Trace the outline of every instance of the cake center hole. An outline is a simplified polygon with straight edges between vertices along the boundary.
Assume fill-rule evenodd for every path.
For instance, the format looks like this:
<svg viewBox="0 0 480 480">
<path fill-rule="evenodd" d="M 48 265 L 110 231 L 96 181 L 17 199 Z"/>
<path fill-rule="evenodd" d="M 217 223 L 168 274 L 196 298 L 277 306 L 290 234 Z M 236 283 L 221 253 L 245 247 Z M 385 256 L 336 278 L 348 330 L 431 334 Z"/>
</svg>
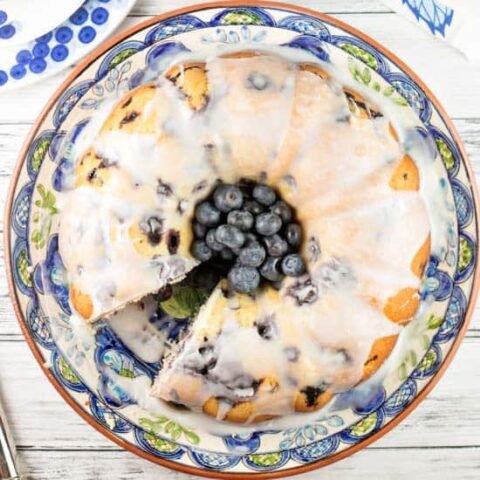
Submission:
<svg viewBox="0 0 480 480">
<path fill-rule="evenodd" d="M 196 205 L 192 227 L 194 238 L 191 247 L 191 253 L 195 258 L 227 278 L 229 287 L 237 293 L 253 293 L 261 284 L 269 283 L 277 287 L 285 276 L 298 277 L 305 273 L 305 264 L 299 252 L 302 241 L 302 229 L 296 218 L 295 211 L 288 203 L 284 201 L 276 190 L 266 184 L 243 180 L 235 184 L 218 183 L 209 195 Z"/>
</svg>

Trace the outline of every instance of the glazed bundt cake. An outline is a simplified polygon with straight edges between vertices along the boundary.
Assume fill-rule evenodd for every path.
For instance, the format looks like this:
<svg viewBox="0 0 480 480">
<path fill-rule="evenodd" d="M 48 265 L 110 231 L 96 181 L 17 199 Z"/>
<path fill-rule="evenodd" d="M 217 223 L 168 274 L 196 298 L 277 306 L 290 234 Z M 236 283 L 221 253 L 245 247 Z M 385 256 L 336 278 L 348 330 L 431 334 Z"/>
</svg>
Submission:
<svg viewBox="0 0 480 480">
<path fill-rule="evenodd" d="M 263 283 L 251 293 L 239 293 L 223 278 L 193 321 L 188 332 L 165 361 L 152 390 L 154 396 L 230 422 L 256 422 L 293 412 L 315 411 L 327 404 L 336 393 L 348 390 L 377 371 L 394 348 L 401 328 L 413 318 L 419 306 L 421 278 L 430 252 L 430 228 L 426 209 L 419 191 L 422 178 L 413 159 L 405 153 L 392 126 L 380 108 L 338 82 L 317 63 L 296 63 L 272 53 L 243 52 L 196 62 L 185 61 L 170 68 L 156 80 L 130 91 L 113 107 L 88 149 L 78 153 L 74 171 L 75 184 L 62 215 L 60 230 L 60 251 L 68 273 L 71 307 L 90 323 L 180 279 L 200 263 L 192 254 L 194 208 L 220 183 L 233 185 L 248 181 L 270 186 L 291 207 L 302 230 L 301 256 L 306 270 L 301 275 Z"/>
</svg>

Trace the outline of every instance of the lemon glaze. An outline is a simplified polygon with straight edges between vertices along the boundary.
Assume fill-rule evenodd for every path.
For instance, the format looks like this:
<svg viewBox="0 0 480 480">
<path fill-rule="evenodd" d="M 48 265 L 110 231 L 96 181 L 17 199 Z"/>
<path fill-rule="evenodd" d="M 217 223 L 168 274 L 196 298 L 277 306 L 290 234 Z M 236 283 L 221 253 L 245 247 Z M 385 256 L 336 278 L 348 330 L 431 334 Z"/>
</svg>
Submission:
<svg viewBox="0 0 480 480">
<path fill-rule="evenodd" d="M 169 82 L 160 78 L 155 98 L 147 104 L 146 112 L 163 111 L 161 119 L 177 142 L 168 140 L 159 147 L 151 134 L 134 134 L 117 131 L 97 135 L 113 106 L 113 102 L 87 127 L 73 156 L 77 158 L 91 145 L 105 157 L 114 159 L 122 173 L 101 192 L 82 186 L 66 192 L 60 234 L 62 257 L 73 282 L 79 262 L 89 273 L 79 282 L 82 289 L 95 288 L 95 306 L 92 318 L 108 313 L 163 286 L 165 282 L 180 278 L 196 262 L 181 257 L 182 272 L 172 272 L 176 268 L 162 267 L 167 273 L 159 283 L 157 265 L 153 269 L 149 258 L 139 258 L 128 237 L 128 225 L 138 223 L 156 201 L 157 178 L 175 187 L 175 198 L 162 202 L 161 211 L 171 213 L 171 225 L 176 226 L 175 213 L 181 198 L 187 213 L 202 195 L 192 197 L 189 193 L 202 180 L 212 183 L 218 177 L 230 181 L 267 172 L 267 177 L 299 211 L 306 239 L 318 237 L 321 248 L 320 260 L 311 261 L 310 275 L 318 279 L 333 260 L 341 258 L 353 275 L 337 292 L 326 286 L 315 294 L 323 300 L 311 306 L 299 306 L 286 294 L 294 281 L 287 281 L 273 301 L 268 295 L 239 310 L 235 298 L 223 302 L 219 289 L 212 295 L 194 324 L 194 332 L 210 329 L 223 352 L 217 362 L 219 373 L 232 372 L 231 365 L 241 351 L 242 369 L 255 377 L 280 376 L 281 394 L 269 395 L 268 406 L 260 401 L 255 414 L 292 413 L 291 400 L 295 385 L 290 389 L 283 387 L 293 371 L 285 358 L 284 347 L 295 346 L 305 355 L 306 364 L 294 365 L 293 374 L 305 384 L 318 382 L 317 373 L 319 366 L 335 394 L 358 384 L 369 348 L 376 338 L 399 333 L 402 328 L 391 322 L 366 303 L 357 299 L 354 291 L 359 285 L 363 293 L 385 301 L 390 293 L 407 286 L 420 287 L 420 281 L 410 271 L 410 261 L 430 230 L 432 254 L 441 255 L 445 252 L 446 218 L 444 196 L 436 176 L 428 173 L 434 159 L 424 139 L 412 128 L 414 120 L 408 113 L 377 94 L 367 90 L 328 65 L 303 52 L 281 47 L 265 50 L 269 74 L 284 86 L 280 97 L 238 106 L 234 100 L 222 102 L 238 80 L 240 59 L 206 59 L 211 89 L 209 106 L 200 114 L 189 109 Z M 420 192 L 393 192 L 387 187 L 393 165 L 406 151 L 414 159 L 420 174 Z M 350 87 L 370 101 L 385 116 L 363 123 L 352 118 L 355 128 L 336 119 L 348 110 L 340 85 Z M 282 341 L 266 345 L 253 328 L 239 330 L 239 311 L 245 318 L 254 308 L 274 313 Z M 120 321 L 110 323 L 128 347 L 142 358 L 142 343 L 135 340 L 138 335 L 135 327 L 141 314 L 128 317 L 125 310 Z M 149 409 L 167 408 L 159 400 L 144 401 L 150 386 L 130 388 L 128 379 L 121 379 L 121 387 Z M 206 381 L 193 401 L 192 408 L 200 406 L 212 396 L 225 396 L 221 386 Z M 308 71 L 298 75 L 294 64 L 302 62 L 318 64 L 332 77 L 329 81 L 321 81 Z M 198 153 L 206 142 L 219 144 L 219 156 L 213 163 L 199 160 Z M 379 177 L 358 196 L 347 190 L 378 172 Z M 288 415 L 282 420 L 269 421 L 268 425 L 288 424 L 308 421 L 308 415 Z M 348 345 L 351 362 L 339 369 L 338 345 Z M 86 231 L 88 244 L 84 256 L 78 258 L 78 231 Z M 169 60 L 169 64 L 206 60 L 199 55 L 185 55 Z M 122 226 L 114 224 L 117 237 L 111 242 L 112 212 L 123 218 Z M 114 297 L 103 291 L 113 277 L 118 283 Z M 204 422 L 204 416 L 181 412 L 182 419 Z M 387 133 L 390 120 L 399 138 L 401 146 Z M 288 177 L 307 187 L 294 190 L 284 179 Z M 287 170 L 270 165 L 273 154 L 279 155 L 278 166 L 288 163 Z M 226 162 L 222 156 L 230 153 L 226 145 L 235 152 L 235 162 Z M 355 232 L 351 231 L 352 218 L 363 226 Z M 229 408 L 220 405 L 217 416 L 220 420 Z M 131 180 L 142 185 L 139 193 L 131 189 Z M 157 386 L 165 387 L 171 379 L 164 377 Z M 305 242 L 304 256 L 311 254 L 310 244 Z M 179 159 L 194 158 L 186 168 Z M 199 344 L 192 341 L 189 346 L 193 355 Z M 182 368 L 182 355 L 173 360 Z M 404 343 L 404 328 L 397 346 Z M 156 358 L 152 349 L 146 357 Z M 314 194 L 323 187 L 322 196 Z M 221 336 L 217 327 L 223 323 Z M 407 214 L 417 212 L 413 219 Z"/>
</svg>

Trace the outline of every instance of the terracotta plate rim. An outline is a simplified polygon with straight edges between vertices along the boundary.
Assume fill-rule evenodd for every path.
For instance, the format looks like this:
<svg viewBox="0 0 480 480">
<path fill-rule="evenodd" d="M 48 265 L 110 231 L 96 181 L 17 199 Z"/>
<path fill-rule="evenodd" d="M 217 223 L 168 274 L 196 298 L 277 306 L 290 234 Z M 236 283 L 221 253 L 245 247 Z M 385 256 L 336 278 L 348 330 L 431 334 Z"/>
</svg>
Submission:
<svg viewBox="0 0 480 480">
<path fill-rule="evenodd" d="M 462 141 L 455 127 L 438 100 L 416 74 L 395 55 L 372 38 L 347 24 L 328 15 L 303 7 L 278 2 L 243 0 L 232 0 L 198 4 L 173 10 L 144 21 L 117 35 L 97 48 L 81 61 L 56 90 L 40 113 L 32 127 L 21 149 L 11 180 L 5 210 L 5 221 L 4 240 L 8 286 L 15 313 L 23 334 L 34 356 L 47 378 L 70 407 L 95 429 L 124 449 L 159 465 L 190 474 L 205 477 L 226 479 L 230 478 L 251 479 L 279 478 L 311 471 L 336 462 L 361 450 L 380 438 L 396 426 L 409 415 L 430 392 L 442 377 L 456 353 L 467 330 L 474 310 L 478 293 L 480 277 L 478 266 L 479 245 L 477 241 L 476 250 L 476 262 L 471 294 L 464 322 L 447 354 L 437 372 L 414 400 L 407 407 L 385 426 L 367 438 L 348 448 L 325 459 L 321 459 L 306 465 L 270 472 L 249 473 L 217 472 L 181 464 L 154 456 L 112 434 L 108 429 L 96 421 L 83 409 L 72 398 L 44 364 L 44 360 L 40 351 L 28 332 L 20 306 L 13 280 L 13 270 L 11 262 L 10 215 L 14 194 L 19 176 L 25 161 L 27 151 L 43 120 L 62 94 L 78 75 L 99 57 L 114 46 L 137 32 L 168 18 L 212 8 L 245 7 L 258 7 L 282 9 L 308 15 L 328 22 L 347 31 L 373 46 L 380 52 L 395 63 L 416 82 L 436 108 L 449 130 L 460 152 L 465 165 L 468 179 L 473 192 L 477 240 L 479 236 L 477 213 L 480 203 L 475 177 Z"/>
</svg>

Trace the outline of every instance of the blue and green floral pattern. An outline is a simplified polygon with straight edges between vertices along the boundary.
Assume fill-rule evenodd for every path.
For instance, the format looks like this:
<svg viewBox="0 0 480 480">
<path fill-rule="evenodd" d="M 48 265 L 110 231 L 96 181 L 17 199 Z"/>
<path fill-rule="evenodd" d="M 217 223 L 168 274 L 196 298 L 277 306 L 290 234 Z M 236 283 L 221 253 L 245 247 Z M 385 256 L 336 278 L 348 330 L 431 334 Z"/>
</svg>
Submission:
<svg viewBox="0 0 480 480">
<path fill-rule="evenodd" d="M 40 125 L 31 144 L 16 182 L 10 214 L 9 259 L 23 323 L 58 385 L 101 430 L 109 432 L 136 451 L 148 454 L 152 460 L 168 461 L 179 468 L 187 466 L 227 474 L 237 472 L 250 473 L 286 470 L 335 456 L 379 432 L 406 409 L 433 378 L 449 354 L 463 325 L 472 294 L 472 285 L 477 263 L 477 230 L 474 196 L 466 162 L 445 120 L 420 85 L 386 54 L 353 33 L 332 23 L 327 17 L 318 18 L 287 8 L 258 8 L 240 6 L 233 8 L 208 8 L 168 18 L 140 29 L 125 41 L 120 42 L 85 68 L 65 90 Z M 419 339 L 422 347 L 413 347 L 399 365 L 396 388 L 380 386 L 348 413 L 343 410 L 299 428 L 215 437 L 207 433 L 194 430 L 169 418 L 140 415 L 133 421 L 129 409 L 138 408 L 125 393 L 101 373 L 107 366 L 124 378 L 153 378 L 159 366 L 139 361 L 104 324 L 97 331 L 94 345 L 79 343 L 69 319 L 68 293 L 61 259 L 58 254 L 58 240 L 55 223 L 59 208 L 55 192 L 61 189 L 62 173 L 68 166 L 68 158 L 57 155 L 66 131 L 77 135 L 88 121 L 87 117 L 107 96 L 133 88 L 141 81 L 149 60 L 154 62 L 170 49 L 192 45 L 193 39 L 196 45 L 223 48 L 225 44 L 280 43 L 307 50 L 325 61 L 339 52 L 348 57 L 350 72 L 355 81 L 380 92 L 397 104 L 413 109 L 420 116 L 423 134 L 431 140 L 432 149 L 438 150 L 443 170 L 445 190 L 452 195 L 456 222 L 451 229 L 450 249 L 443 260 L 432 258 L 428 265 L 423 294 L 440 306 L 437 313 L 426 317 Z M 93 358 L 99 375 L 89 379 L 82 368 Z M 159 328 L 171 328 L 172 320 L 168 316 L 159 320 Z"/>
</svg>

